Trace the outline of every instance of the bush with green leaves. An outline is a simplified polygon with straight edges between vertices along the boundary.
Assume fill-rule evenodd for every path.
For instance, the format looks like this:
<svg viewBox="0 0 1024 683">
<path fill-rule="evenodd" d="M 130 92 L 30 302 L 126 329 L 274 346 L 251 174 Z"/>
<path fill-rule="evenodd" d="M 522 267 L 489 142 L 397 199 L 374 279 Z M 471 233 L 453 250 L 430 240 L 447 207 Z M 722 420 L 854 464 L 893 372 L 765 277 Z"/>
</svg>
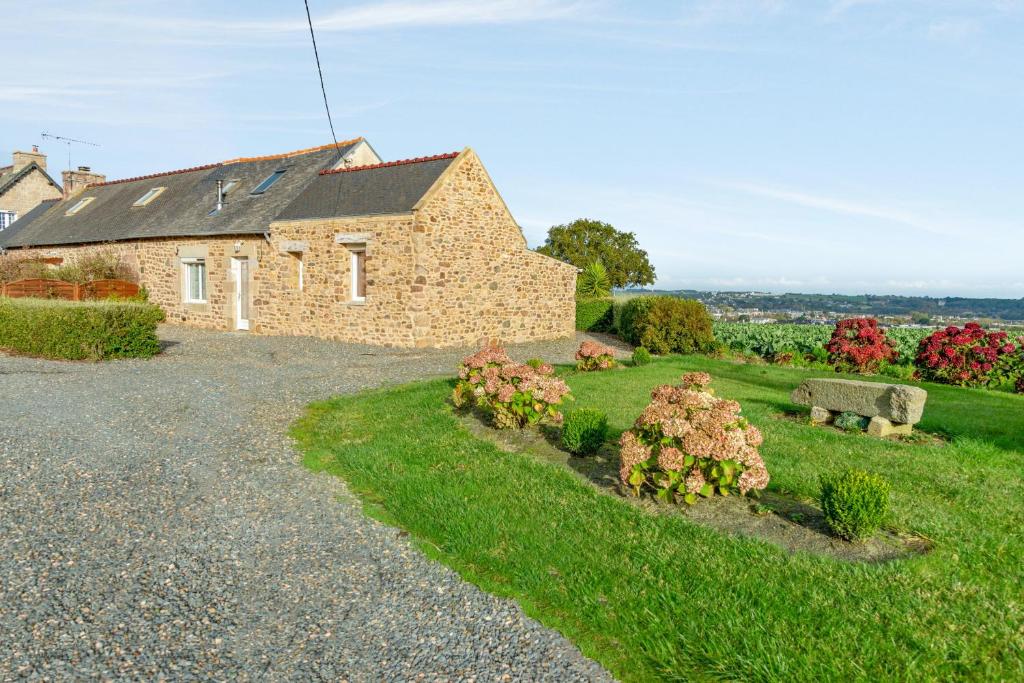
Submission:
<svg viewBox="0 0 1024 683">
<path fill-rule="evenodd" d="M 862 432 L 866 430 L 870 419 L 853 412 L 843 412 L 834 419 L 834 426 L 847 432 Z"/>
<path fill-rule="evenodd" d="M 578 299 L 576 303 L 576 329 L 581 331 L 598 332 L 607 332 L 614 329 L 613 314 L 613 299 Z"/>
<path fill-rule="evenodd" d="M 148 358 L 160 352 L 160 345 L 156 333 L 157 324 L 164 320 L 164 313 L 158 306 L 144 303 L 120 301 L 93 301 L 83 302 L 26 298 L 20 299 L 0 298 L 0 347 L 17 353 L 48 358 L 74 360 L 101 360 L 113 358 Z"/>
<path fill-rule="evenodd" d="M 620 325 L 620 333 L 624 340 L 635 346 L 643 346 L 652 352 L 661 355 L 671 353 L 705 353 L 714 349 L 715 341 L 711 316 L 701 302 L 669 296 L 646 296 L 633 298 L 623 307 Z"/>
<path fill-rule="evenodd" d="M 889 484 L 880 476 L 856 469 L 848 469 L 838 474 L 825 477 L 820 480 L 820 500 L 826 523 L 831 531 L 837 536 L 850 541 L 862 540 L 869 537 L 881 527 L 888 513 L 890 489 Z"/>
<path fill-rule="evenodd" d="M 632 356 L 632 362 L 633 366 L 641 366 L 649 364 L 652 360 L 652 355 L 645 347 L 641 346 L 634 349 Z"/>
<path fill-rule="evenodd" d="M 565 414 L 562 430 L 562 445 L 568 451 L 576 455 L 590 455 L 595 453 L 600 449 L 607 437 L 609 427 L 607 417 L 602 411 L 592 408 L 581 408 Z"/>
<path fill-rule="evenodd" d="M 597 299 L 610 298 L 612 291 L 612 285 L 610 277 L 604 265 L 599 260 L 589 264 L 582 269 L 577 278 L 577 297 L 583 299 Z"/>
</svg>

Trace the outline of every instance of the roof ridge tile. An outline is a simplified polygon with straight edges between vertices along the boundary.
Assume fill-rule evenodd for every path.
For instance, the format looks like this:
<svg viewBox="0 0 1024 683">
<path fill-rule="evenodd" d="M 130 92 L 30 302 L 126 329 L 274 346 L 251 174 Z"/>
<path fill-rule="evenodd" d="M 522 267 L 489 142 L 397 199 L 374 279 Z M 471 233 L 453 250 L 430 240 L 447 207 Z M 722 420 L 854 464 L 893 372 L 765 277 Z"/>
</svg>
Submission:
<svg viewBox="0 0 1024 683">
<path fill-rule="evenodd" d="M 457 152 L 451 152 L 449 153 L 385 162 L 374 164 L 352 167 L 346 167 L 334 169 L 325 169 L 320 171 L 318 175 L 326 175 L 362 171 L 406 165 L 453 158 L 457 157 L 461 153 Z"/>
<path fill-rule="evenodd" d="M 224 161 L 175 170 L 161 172 L 98 183 L 91 183 L 86 187 L 93 188 L 126 183 L 197 171 L 206 170 L 237 163 L 248 163 L 293 157 L 325 150 L 332 148 L 350 145 L 365 139 L 361 136 L 359 137 L 333 143 L 271 155 L 251 157 L 240 157 Z"/>
</svg>

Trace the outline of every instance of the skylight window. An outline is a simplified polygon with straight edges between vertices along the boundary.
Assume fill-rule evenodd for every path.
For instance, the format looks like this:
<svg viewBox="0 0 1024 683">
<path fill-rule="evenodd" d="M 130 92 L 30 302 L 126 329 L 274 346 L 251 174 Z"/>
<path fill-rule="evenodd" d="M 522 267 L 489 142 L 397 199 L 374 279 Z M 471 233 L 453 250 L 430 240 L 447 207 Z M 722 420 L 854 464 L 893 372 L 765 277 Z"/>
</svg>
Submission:
<svg viewBox="0 0 1024 683">
<path fill-rule="evenodd" d="M 222 190 L 222 195 L 226 196 L 238 185 L 239 181 L 237 180 L 229 180 L 224 183 Z"/>
<path fill-rule="evenodd" d="M 278 169 L 269 176 L 256 187 L 252 190 L 251 194 L 256 195 L 263 194 L 283 176 L 287 169 Z"/>
<path fill-rule="evenodd" d="M 134 202 L 133 207 L 139 207 L 147 205 L 163 192 L 167 188 L 163 187 L 149 189 L 144 195 Z"/>
<path fill-rule="evenodd" d="M 86 206 L 94 200 L 94 197 L 88 197 L 82 199 L 75 204 L 69 209 L 67 210 L 65 215 L 68 216 L 75 215 L 80 211 Z"/>
</svg>

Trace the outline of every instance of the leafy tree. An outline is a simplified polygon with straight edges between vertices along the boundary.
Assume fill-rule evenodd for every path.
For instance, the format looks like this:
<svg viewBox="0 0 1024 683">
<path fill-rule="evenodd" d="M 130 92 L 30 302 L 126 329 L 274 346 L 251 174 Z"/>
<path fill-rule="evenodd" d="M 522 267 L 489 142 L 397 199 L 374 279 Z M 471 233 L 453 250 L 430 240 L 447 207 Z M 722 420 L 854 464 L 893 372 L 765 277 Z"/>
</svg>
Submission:
<svg viewBox="0 0 1024 683">
<path fill-rule="evenodd" d="M 586 299 L 610 297 L 612 286 L 607 270 L 600 261 L 596 261 L 583 268 L 577 279 L 577 297 Z"/>
<path fill-rule="evenodd" d="M 641 286 L 652 285 L 655 281 L 655 271 L 648 258 L 647 252 L 639 248 L 634 233 L 621 231 L 604 222 L 586 219 L 578 219 L 567 225 L 558 225 L 551 228 L 544 245 L 538 248 L 538 252 L 583 268 L 595 262 L 601 262 L 607 270 L 612 287 Z"/>
</svg>

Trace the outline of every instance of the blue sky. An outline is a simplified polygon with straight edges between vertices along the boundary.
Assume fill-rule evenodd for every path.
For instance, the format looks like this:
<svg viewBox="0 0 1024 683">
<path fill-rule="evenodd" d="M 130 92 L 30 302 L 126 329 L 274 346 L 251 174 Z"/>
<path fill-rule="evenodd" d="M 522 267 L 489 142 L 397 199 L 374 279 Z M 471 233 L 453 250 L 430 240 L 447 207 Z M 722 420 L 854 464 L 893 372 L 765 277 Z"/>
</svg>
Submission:
<svg viewBox="0 0 1024 683">
<path fill-rule="evenodd" d="M 436 2 L 310 0 L 338 137 L 366 136 L 387 160 L 475 147 L 533 245 L 541 243 L 548 227 L 586 215 L 634 232 L 652 257 L 662 287 L 784 291 L 1024 297 L 1024 0 L 695 0 L 691 2 L 616 2 L 612 0 L 440 0 Z M 301 0 L 25 2 L 0 0 L 0 25 L 8 26 L 5 66 L 0 72 L 0 151 L 41 144 L 55 172 L 66 166 L 66 148 L 39 139 L 43 130 L 102 144 L 73 149 L 73 165 L 86 164 L 115 178 L 321 144 L 330 141 Z"/>
</svg>

